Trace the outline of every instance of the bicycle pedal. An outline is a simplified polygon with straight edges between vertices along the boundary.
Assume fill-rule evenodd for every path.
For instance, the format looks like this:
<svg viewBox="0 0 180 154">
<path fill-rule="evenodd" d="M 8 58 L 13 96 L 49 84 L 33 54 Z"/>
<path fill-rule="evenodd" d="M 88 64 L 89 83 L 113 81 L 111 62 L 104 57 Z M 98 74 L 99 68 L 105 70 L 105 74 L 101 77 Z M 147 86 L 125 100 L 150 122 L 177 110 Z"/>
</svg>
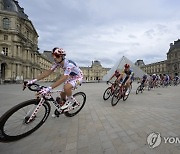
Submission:
<svg viewBox="0 0 180 154">
<path fill-rule="evenodd" d="M 53 118 L 58 117 L 60 116 L 58 115 L 62 114 L 56 109 L 54 112 L 54 114 L 52 116 Z"/>
</svg>

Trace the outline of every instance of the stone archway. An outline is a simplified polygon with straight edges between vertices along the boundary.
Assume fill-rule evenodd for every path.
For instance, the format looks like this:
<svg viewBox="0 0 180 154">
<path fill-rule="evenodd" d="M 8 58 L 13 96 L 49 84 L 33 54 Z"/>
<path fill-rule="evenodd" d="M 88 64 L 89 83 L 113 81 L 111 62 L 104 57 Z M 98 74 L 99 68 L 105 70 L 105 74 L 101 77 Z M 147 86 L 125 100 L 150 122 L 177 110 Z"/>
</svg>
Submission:
<svg viewBox="0 0 180 154">
<path fill-rule="evenodd" d="M 6 71 L 7 67 L 7 64 L 5 63 L 1 63 L 0 76 L 1 79 L 4 80 L 5 80 Z"/>
</svg>

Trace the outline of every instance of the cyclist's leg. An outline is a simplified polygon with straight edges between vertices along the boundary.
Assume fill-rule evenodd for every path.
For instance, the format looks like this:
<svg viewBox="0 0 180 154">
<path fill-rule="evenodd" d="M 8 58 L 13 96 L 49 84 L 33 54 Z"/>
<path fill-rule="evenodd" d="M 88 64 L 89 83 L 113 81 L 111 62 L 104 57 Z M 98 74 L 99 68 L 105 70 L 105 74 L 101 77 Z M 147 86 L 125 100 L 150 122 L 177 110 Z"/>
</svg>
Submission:
<svg viewBox="0 0 180 154">
<path fill-rule="evenodd" d="M 66 103 L 66 95 L 64 91 L 63 90 L 60 94 L 61 97 L 57 97 L 56 100 L 61 106 L 64 105 L 65 101 Z"/>
<path fill-rule="evenodd" d="M 66 82 L 64 86 L 64 91 L 67 97 L 68 101 L 68 103 L 64 105 L 63 105 L 62 109 L 65 108 L 67 108 L 69 105 L 69 103 L 72 104 L 76 103 L 76 101 L 72 94 L 72 89 L 77 88 L 79 84 L 80 85 L 82 82 L 82 77 L 80 77 L 78 78 L 72 79 Z"/>
<path fill-rule="evenodd" d="M 122 83 L 122 84 L 125 88 L 125 90 L 126 92 L 129 86 L 127 81 L 129 77 L 125 77 L 125 78 Z"/>
<path fill-rule="evenodd" d="M 126 90 L 129 95 L 130 90 L 131 80 L 128 80 L 126 83 Z"/>
<path fill-rule="evenodd" d="M 72 86 L 70 83 L 69 84 L 67 80 L 64 85 L 63 90 L 60 94 L 61 95 L 61 99 L 57 99 L 59 98 L 57 96 L 56 101 L 60 104 L 61 108 L 62 109 L 66 109 L 67 108 L 69 104 L 67 103 L 66 102 L 66 97 L 68 97 L 68 95 L 72 95 Z M 59 114 L 56 109 L 54 112 L 54 114 L 52 114 L 52 117 L 59 117 Z"/>
</svg>

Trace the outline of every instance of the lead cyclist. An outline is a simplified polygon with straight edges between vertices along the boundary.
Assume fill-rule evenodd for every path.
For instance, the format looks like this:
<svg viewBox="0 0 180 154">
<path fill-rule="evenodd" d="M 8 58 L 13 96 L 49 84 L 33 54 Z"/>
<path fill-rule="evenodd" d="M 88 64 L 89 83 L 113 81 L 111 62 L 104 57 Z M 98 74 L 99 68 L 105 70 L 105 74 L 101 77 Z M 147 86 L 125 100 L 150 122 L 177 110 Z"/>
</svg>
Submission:
<svg viewBox="0 0 180 154">
<path fill-rule="evenodd" d="M 130 69 L 130 65 L 129 64 L 125 64 L 124 66 L 124 70 L 123 73 L 127 75 L 126 76 L 123 81 L 122 84 L 125 86 L 126 90 L 125 94 L 126 96 L 129 95 L 130 91 L 130 87 L 134 78 L 134 72 Z"/>
<path fill-rule="evenodd" d="M 48 93 L 53 89 L 64 83 L 63 90 L 64 91 L 60 93 L 61 97 L 61 98 L 58 103 L 61 105 L 61 109 L 65 109 L 71 105 L 74 105 L 76 102 L 73 96 L 72 95 L 72 89 L 77 87 L 82 84 L 83 76 L 83 74 L 81 70 L 76 64 L 76 63 L 72 61 L 65 58 L 66 54 L 65 50 L 64 50 L 61 48 L 55 47 L 52 51 L 52 56 L 54 60 L 54 64 L 52 66 L 49 70 L 47 70 L 41 74 L 35 79 L 28 81 L 27 84 L 28 85 L 32 84 L 39 80 L 41 80 L 45 78 L 54 72 L 55 69 L 60 68 L 64 70 L 64 75 L 62 76 L 55 82 L 50 86 L 46 88 L 43 88 L 38 94 L 45 95 Z M 69 100 L 67 101 L 66 102 L 66 97 Z M 53 117 L 55 117 L 55 114 L 53 114 Z"/>
</svg>

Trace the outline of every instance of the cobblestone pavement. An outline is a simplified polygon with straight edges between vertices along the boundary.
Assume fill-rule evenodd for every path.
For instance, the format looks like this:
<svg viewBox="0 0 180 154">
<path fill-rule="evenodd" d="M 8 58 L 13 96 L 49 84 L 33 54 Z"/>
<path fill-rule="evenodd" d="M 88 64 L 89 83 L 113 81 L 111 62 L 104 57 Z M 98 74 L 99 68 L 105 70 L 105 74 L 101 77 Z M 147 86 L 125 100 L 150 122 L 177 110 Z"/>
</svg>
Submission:
<svg viewBox="0 0 180 154">
<path fill-rule="evenodd" d="M 144 93 L 135 94 L 135 89 L 138 87 L 136 83 L 133 84 L 133 89 L 129 97 L 125 102 L 121 100 L 119 102 L 116 106 L 112 107 L 110 101 L 111 100 L 103 101 L 102 96 L 104 91 L 108 85 L 104 83 L 87 83 L 79 87 L 77 91 L 84 91 L 88 97 L 85 106 L 79 114 L 70 118 L 63 115 L 54 119 L 50 115 L 44 125 L 35 132 L 27 137 L 15 142 L 7 143 L 0 143 L 0 154 L 54 154 L 58 153 L 63 154 L 130 154 L 128 153 L 137 154 L 154 154 L 158 153 L 165 154 L 180 154 L 180 143 L 178 143 L 180 137 L 180 86 L 174 87 L 174 86 L 166 88 L 160 88 L 149 91 L 145 90 Z M 14 84 L 10 85 L 0 85 L 0 116 L 13 106 L 18 103 L 33 97 L 34 93 L 27 90 L 23 92 L 21 91 L 22 85 L 18 84 Z M 161 143 L 157 148 L 150 148 L 147 142 L 147 136 L 153 132 L 159 132 L 162 138 Z M 169 137 L 168 143 L 165 144 L 164 137 Z M 51 115 L 54 108 L 52 107 Z M 177 143 L 172 143 L 176 141 Z"/>
</svg>

